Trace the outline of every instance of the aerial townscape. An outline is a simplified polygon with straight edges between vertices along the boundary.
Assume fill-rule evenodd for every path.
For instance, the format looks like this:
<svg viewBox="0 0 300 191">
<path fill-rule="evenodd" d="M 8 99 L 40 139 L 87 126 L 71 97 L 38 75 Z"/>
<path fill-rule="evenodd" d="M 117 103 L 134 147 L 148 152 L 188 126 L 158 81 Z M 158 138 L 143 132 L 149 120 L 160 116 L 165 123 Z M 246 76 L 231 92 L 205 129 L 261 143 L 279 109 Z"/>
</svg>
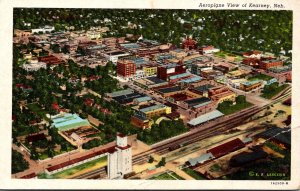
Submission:
<svg viewBox="0 0 300 191">
<path fill-rule="evenodd" d="M 291 95 L 292 73 L 292 11 L 204 10 L 179 10 L 83 9 L 20 8 L 14 8 L 13 48 L 12 119 L 12 154 L 11 177 L 17 179 L 132 179 L 155 180 L 290 180 L 291 172 Z"/>
</svg>

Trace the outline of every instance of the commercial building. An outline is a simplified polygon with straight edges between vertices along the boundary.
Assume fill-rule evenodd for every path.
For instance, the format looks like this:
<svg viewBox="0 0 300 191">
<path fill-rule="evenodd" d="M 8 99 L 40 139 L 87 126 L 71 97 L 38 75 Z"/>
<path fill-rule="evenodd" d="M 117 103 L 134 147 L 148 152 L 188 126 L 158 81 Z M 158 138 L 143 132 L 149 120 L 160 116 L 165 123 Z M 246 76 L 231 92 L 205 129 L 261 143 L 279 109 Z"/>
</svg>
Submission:
<svg viewBox="0 0 300 191">
<path fill-rule="evenodd" d="M 239 88 L 242 90 L 247 92 L 258 88 L 262 86 L 263 84 L 264 83 L 260 80 L 256 80 L 254 81 L 248 81 L 240 83 Z"/>
<path fill-rule="evenodd" d="M 204 123 L 209 121 L 214 120 L 224 115 L 224 114 L 217 110 L 216 110 L 209 112 L 205 114 L 201 115 L 200 116 L 195 118 L 191 120 L 187 123 L 189 127 L 194 128 L 192 127 L 196 127 Z"/>
<path fill-rule="evenodd" d="M 157 70 L 158 64 L 147 64 L 143 66 L 143 69 L 145 77 L 156 76 L 157 74 Z"/>
<path fill-rule="evenodd" d="M 43 62 L 49 65 L 53 65 L 62 64 L 63 62 L 63 61 L 52 55 L 50 55 L 48 56 L 38 57 L 38 60 L 39 62 Z"/>
<path fill-rule="evenodd" d="M 125 57 L 130 55 L 131 54 L 120 50 L 113 50 L 115 51 L 111 51 L 103 53 L 103 56 L 109 61 L 114 62 L 112 63 L 117 63 L 119 58 Z M 108 44 L 107 46 L 109 46 Z"/>
<path fill-rule="evenodd" d="M 199 52 L 202 54 L 210 54 L 215 53 L 220 51 L 220 49 L 218 49 L 211 45 L 207 46 L 203 46 L 199 48 Z"/>
<path fill-rule="evenodd" d="M 149 89 L 161 86 L 168 85 L 168 82 L 167 82 L 156 77 L 146 77 L 148 78 L 139 79 L 135 80 L 134 83 L 136 85 L 141 87 L 145 89 Z"/>
<path fill-rule="evenodd" d="M 161 94 L 164 97 L 168 97 L 175 94 L 182 93 L 184 90 L 179 86 L 171 86 L 169 87 L 161 88 L 156 91 Z"/>
<path fill-rule="evenodd" d="M 131 124 L 135 126 L 143 129 L 150 128 L 154 122 L 152 121 L 154 120 L 148 119 L 138 115 L 135 115 L 131 117 Z"/>
<path fill-rule="evenodd" d="M 159 116 L 163 114 L 168 114 L 172 112 L 172 111 L 171 107 L 169 107 L 163 104 L 157 104 L 159 105 L 155 105 L 143 108 L 136 111 L 136 115 L 141 116 L 143 118 L 148 118 L 148 119 L 155 116 Z"/>
<path fill-rule="evenodd" d="M 36 29 L 31 29 L 31 32 L 34 33 L 44 33 L 48 32 L 49 33 L 55 30 L 55 27 L 53 26 L 44 26 L 44 27 Z"/>
<path fill-rule="evenodd" d="M 117 75 L 122 77 L 126 79 L 132 79 L 136 73 L 136 66 L 132 61 L 126 60 L 119 60 L 117 63 Z"/>
<path fill-rule="evenodd" d="M 250 58 L 255 58 L 260 59 L 262 55 L 263 54 L 259 51 L 255 50 L 247 52 L 245 52 L 243 53 L 243 57 Z"/>
<path fill-rule="evenodd" d="M 223 73 L 217 70 L 214 70 L 208 69 L 206 70 L 201 70 L 201 74 L 200 75 L 205 78 L 208 79 L 213 79 L 218 76 L 222 76 L 223 74 Z"/>
<path fill-rule="evenodd" d="M 116 147 L 113 149 L 109 151 L 108 158 L 108 178 L 111 179 L 121 179 L 125 177 L 123 176 L 129 173 L 132 172 L 132 150 L 131 146 L 127 143 L 127 136 L 126 136 L 122 134 L 118 134 L 117 136 Z"/>
<path fill-rule="evenodd" d="M 170 64 L 163 65 L 158 67 L 157 70 L 157 77 L 163 80 L 169 80 L 169 77 L 174 75 L 181 74 L 186 72 L 186 70 L 183 65 L 174 63 L 170 63 Z"/>
<path fill-rule="evenodd" d="M 273 67 L 283 66 L 283 61 L 274 59 L 270 59 L 272 60 L 264 60 L 260 61 L 259 65 L 260 69 L 262 69 L 266 70 Z"/>
<path fill-rule="evenodd" d="M 23 30 L 15 29 L 14 31 L 14 35 L 17 37 L 27 37 L 32 35 L 32 32 L 29 30 Z"/>
<path fill-rule="evenodd" d="M 217 86 L 219 87 L 214 87 L 208 90 L 208 94 L 211 99 L 215 101 L 217 101 L 218 104 L 223 102 L 224 101 L 230 101 L 235 102 L 236 94 L 227 87 L 225 86 Z"/>
<path fill-rule="evenodd" d="M 242 63 L 249 66 L 256 68 L 259 68 L 259 61 L 260 63 L 259 59 L 255 58 L 250 58 L 252 57 L 243 59 Z"/>
<path fill-rule="evenodd" d="M 144 97 L 135 98 L 133 101 L 134 104 L 138 105 L 147 103 L 152 100 L 152 98 L 148 96 L 144 96 Z"/>
<path fill-rule="evenodd" d="M 174 57 L 169 57 L 168 59 L 174 58 L 181 59 L 185 58 L 188 54 L 187 52 L 182 49 L 176 49 L 172 50 L 168 53 Z"/>
</svg>

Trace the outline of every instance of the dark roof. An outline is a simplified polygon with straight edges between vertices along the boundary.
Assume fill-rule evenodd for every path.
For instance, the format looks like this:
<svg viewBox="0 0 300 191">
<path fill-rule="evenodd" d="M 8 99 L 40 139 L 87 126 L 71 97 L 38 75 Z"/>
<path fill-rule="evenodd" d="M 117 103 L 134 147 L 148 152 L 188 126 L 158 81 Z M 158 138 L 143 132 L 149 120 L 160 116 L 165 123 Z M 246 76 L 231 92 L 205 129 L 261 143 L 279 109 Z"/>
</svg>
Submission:
<svg viewBox="0 0 300 191">
<path fill-rule="evenodd" d="M 148 77 L 147 79 L 155 83 L 156 84 L 162 83 L 166 81 L 160 79 L 156 77 Z"/>
<path fill-rule="evenodd" d="M 26 140 L 29 142 L 35 142 L 39 140 L 45 140 L 46 138 L 45 134 L 43 133 L 39 133 L 41 134 L 30 135 L 26 137 Z"/>
<path fill-rule="evenodd" d="M 117 146 L 116 148 L 118 148 L 122 150 L 123 150 L 127 149 L 131 147 L 132 146 L 128 145 L 124 147 Z"/>
<path fill-rule="evenodd" d="M 119 133 L 116 135 L 122 138 L 126 137 L 126 135 L 121 133 Z"/>
<path fill-rule="evenodd" d="M 237 155 L 233 156 L 230 160 L 230 165 L 233 166 L 239 166 L 244 165 L 248 163 L 253 162 L 260 159 L 266 158 L 268 155 L 267 153 L 262 150 L 257 150 L 259 151 L 249 152 L 251 153 L 245 152 L 243 152 Z"/>
<path fill-rule="evenodd" d="M 106 149 L 103 149 L 101 150 L 87 155 L 68 161 L 52 166 L 46 169 L 50 172 L 57 170 L 62 168 L 85 160 L 96 156 L 99 155 L 109 152 L 114 152 L 115 148 L 114 146 Z"/>
<path fill-rule="evenodd" d="M 283 102 L 284 106 L 285 105 L 291 106 L 291 98 L 288 99 Z"/>
<path fill-rule="evenodd" d="M 291 133 L 290 128 L 283 128 L 275 127 L 271 127 L 271 128 L 263 132 L 256 135 L 258 137 L 267 138 L 267 139 L 271 138 L 273 140 L 277 141 L 286 145 L 291 145 Z"/>
<path fill-rule="evenodd" d="M 190 107 L 200 104 L 211 101 L 209 98 L 205 97 L 199 97 L 201 98 L 197 98 L 185 101 L 185 103 L 187 103 L 189 107 Z"/>
<path fill-rule="evenodd" d="M 144 97 L 144 95 L 137 93 L 134 93 L 125 95 L 118 96 L 113 98 L 114 100 L 121 104 L 125 104 L 130 103 L 134 100 L 133 99 L 141 97 Z"/>
<path fill-rule="evenodd" d="M 175 119 L 180 117 L 180 113 L 176 112 L 173 112 L 169 114 L 166 114 L 166 117 L 171 119 Z"/>
<path fill-rule="evenodd" d="M 172 87 L 160 89 L 158 91 L 161 93 L 171 93 L 172 92 L 181 91 L 181 87 L 177 86 L 173 87 Z"/>
<path fill-rule="evenodd" d="M 189 97 L 185 94 L 179 93 L 169 96 L 171 97 L 176 101 L 182 101 L 187 99 Z"/>
<path fill-rule="evenodd" d="M 207 153 L 212 153 L 212 155 L 216 158 L 223 156 L 229 153 L 237 150 L 244 147 L 246 145 L 238 138 L 235 139 L 218 146 L 211 149 L 207 150 Z"/>
<path fill-rule="evenodd" d="M 32 173 L 30 174 L 25 175 L 19 178 L 23 179 L 29 179 L 33 178 L 37 176 L 36 173 Z"/>
<path fill-rule="evenodd" d="M 210 84 L 206 84 L 206 85 L 199 86 L 194 88 L 196 90 L 200 92 L 208 91 L 210 88 L 214 87 L 214 86 Z"/>
</svg>

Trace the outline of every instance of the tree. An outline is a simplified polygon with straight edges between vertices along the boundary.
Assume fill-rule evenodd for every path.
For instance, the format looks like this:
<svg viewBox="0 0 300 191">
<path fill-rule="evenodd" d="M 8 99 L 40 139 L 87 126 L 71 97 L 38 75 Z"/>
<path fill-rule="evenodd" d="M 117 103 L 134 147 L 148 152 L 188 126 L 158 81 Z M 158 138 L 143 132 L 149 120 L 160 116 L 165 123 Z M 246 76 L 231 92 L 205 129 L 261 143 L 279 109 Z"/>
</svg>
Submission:
<svg viewBox="0 0 300 191">
<path fill-rule="evenodd" d="M 13 174 L 24 171 L 24 170 L 28 169 L 29 165 L 29 164 L 23 157 L 23 155 L 15 150 L 12 150 L 12 159 L 11 168 L 12 174 Z"/>
<path fill-rule="evenodd" d="M 240 95 L 236 97 L 236 102 L 242 104 L 242 103 L 246 103 L 246 97 L 244 95 Z"/>
<path fill-rule="evenodd" d="M 150 154 L 149 158 L 148 163 L 153 163 L 154 161 L 154 159 Z"/>
<path fill-rule="evenodd" d="M 165 158 L 166 157 L 162 157 L 161 161 L 159 161 L 159 164 L 158 162 L 157 167 L 165 166 L 166 163 Z"/>
</svg>

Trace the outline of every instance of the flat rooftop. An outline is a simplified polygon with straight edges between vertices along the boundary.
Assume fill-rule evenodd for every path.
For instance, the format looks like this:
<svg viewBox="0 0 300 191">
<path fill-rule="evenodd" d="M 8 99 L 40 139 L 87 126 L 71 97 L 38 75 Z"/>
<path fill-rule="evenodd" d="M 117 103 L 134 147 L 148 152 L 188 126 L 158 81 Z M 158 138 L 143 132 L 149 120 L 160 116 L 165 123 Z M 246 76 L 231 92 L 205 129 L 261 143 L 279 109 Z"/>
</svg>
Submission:
<svg viewBox="0 0 300 191">
<path fill-rule="evenodd" d="M 161 93 L 169 93 L 174 92 L 181 91 L 181 87 L 177 86 L 173 87 L 171 87 L 159 89 L 158 91 Z"/>
<path fill-rule="evenodd" d="M 53 123 L 52 125 L 56 128 L 61 131 L 65 131 L 71 129 L 77 128 L 83 126 L 89 126 L 90 124 L 88 121 L 88 120 L 80 118 L 77 114 L 71 114 L 67 113 L 69 114 L 58 115 L 52 118 Z"/>
<path fill-rule="evenodd" d="M 215 110 L 210 112 L 209 112 L 200 116 L 189 121 L 188 124 L 194 126 L 198 125 L 213 119 L 223 116 L 224 114 L 217 110 Z"/>
<path fill-rule="evenodd" d="M 205 97 L 199 97 L 201 98 L 197 98 L 185 101 L 185 103 L 187 103 L 189 107 L 191 107 L 196 105 L 205 103 L 211 101 L 209 98 Z"/>
<path fill-rule="evenodd" d="M 214 86 L 210 84 L 206 84 L 206 85 L 199 86 L 194 88 L 196 90 L 200 92 L 208 91 L 210 88 L 214 87 Z"/>
<path fill-rule="evenodd" d="M 117 91 L 110 93 L 110 96 L 113 97 L 117 97 L 123 95 L 131 94 L 134 93 L 134 90 L 133 90 L 129 88 L 128 89 Z"/>
<path fill-rule="evenodd" d="M 156 105 L 148 107 L 141 109 L 139 110 L 144 113 L 145 113 L 159 109 L 167 107 L 168 106 L 166 106 L 163 104 L 160 104 Z"/>
</svg>

